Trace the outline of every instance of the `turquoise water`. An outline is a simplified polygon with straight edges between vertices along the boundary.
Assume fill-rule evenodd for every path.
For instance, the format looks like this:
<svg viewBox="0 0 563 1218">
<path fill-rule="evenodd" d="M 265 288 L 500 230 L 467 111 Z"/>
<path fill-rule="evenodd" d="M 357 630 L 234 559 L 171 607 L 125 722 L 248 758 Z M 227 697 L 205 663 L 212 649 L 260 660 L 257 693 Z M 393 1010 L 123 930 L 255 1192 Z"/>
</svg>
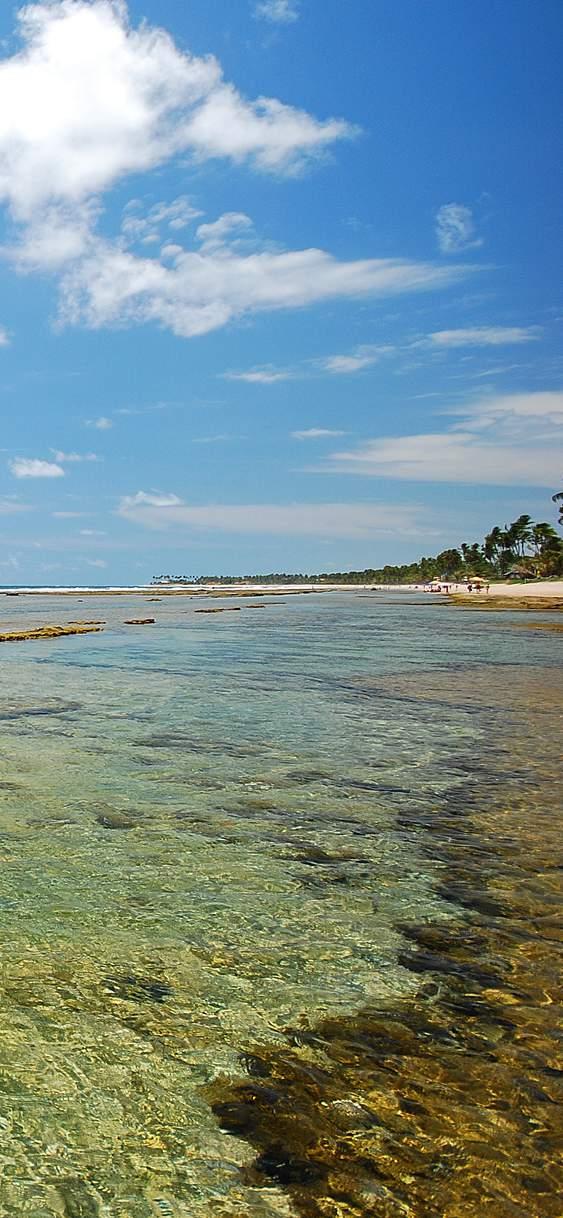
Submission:
<svg viewBox="0 0 563 1218">
<path fill-rule="evenodd" d="M 245 1054 L 284 1045 L 287 1027 L 312 1027 L 329 1016 L 349 1017 L 370 1003 L 389 1008 L 416 991 L 421 979 L 401 963 L 402 923 L 453 923 L 460 911 L 439 895 L 432 856 L 404 817 L 468 788 L 511 776 L 500 724 L 492 731 L 486 700 L 471 698 L 474 673 L 499 685 L 553 673 L 555 635 L 516 629 L 519 615 L 466 613 L 415 597 L 326 593 L 241 603 L 241 613 L 199 615 L 205 602 L 184 597 L 146 603 L 144 597 L 22 597 L 1 601 L 1 629 L 104 618 L 103 633 L 2 646 L 0 654 L 0 919 L 3 947 L 1 1079 L 0 1213 L 49 1218 L 131 1218 L 294 1214 L 293 1202 L 281 1187 L 255 1188 L 239 1170 L 253 1159 L 249 1145 L 221 1129 L 207 1097 L 209 1087 L 245 1074 Z M 126 617 L 156 617 L 154 626 L 125 626 Z M 434 675 L 440 682 L 441 696 L 423 697 Z"/>
</svg>

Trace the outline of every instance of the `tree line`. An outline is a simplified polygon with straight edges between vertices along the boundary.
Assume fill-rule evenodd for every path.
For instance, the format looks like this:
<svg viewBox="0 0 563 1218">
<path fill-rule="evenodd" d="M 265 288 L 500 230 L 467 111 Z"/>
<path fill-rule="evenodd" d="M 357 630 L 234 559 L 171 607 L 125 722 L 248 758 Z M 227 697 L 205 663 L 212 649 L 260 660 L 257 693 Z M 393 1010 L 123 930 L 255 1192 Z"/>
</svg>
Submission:
<svg viewBox="0 0 563 1218">
<path fill-rule="evenodd" d="M 359 571 L 334 572 L 318 574 L 276 572 L 263 575 L 176 577 L 162 575 L 154 578 L 153 583 L 182 583 L 194 586 L 210 583 L 225 584 L 240 582 L 261 584 L 336 583 L 360 584 L 369 583 L 396 584 L 426 583 L 434 581 L 460 581 L 474 577 L 491 580 L 513 577 L 522 579 L 547 578 L 563 575 L 563 540 L 549 522 L 535 523 L 529 515 L 523 514 L 510 524 L 503 527 L 495 525 L 481 542 L 462 542 L 459 546 L 446 549 L 434 556 L 424 556 L 415 562 L 399 565 L 386 565 L 380 568 L 369 568 Z M 563 491 L 553 499 L 563 505 Z"/>
</svg>

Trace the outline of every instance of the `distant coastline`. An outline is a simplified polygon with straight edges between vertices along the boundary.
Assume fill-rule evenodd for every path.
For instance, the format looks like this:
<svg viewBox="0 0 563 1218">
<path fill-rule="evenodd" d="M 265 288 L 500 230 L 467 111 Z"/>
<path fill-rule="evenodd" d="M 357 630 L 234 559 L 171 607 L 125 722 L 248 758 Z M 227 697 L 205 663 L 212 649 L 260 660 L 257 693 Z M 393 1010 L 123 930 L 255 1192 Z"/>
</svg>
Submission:
<svg viewBox="0 0 563 1218">
<path fill-rule="evenodd" d="M 491 607 L 499 601 L 544 601 L 563 602 L 563 579 L 554 578 L 549 580 L 498 582 L 431 581 L 427 583 L 349 583 L 343 582 L 271 583 L 246 580 L 202 583 L 152 583 L 139 585 L 75 586 L 23 586 L 0 586 L 0 597 L 8 598 L 22 596 L 61 596 L 68 597 L 141 596 L 158 599 L 179 596 L 191 598 L 270 595 L 307 595 L 341 591 L 429 594 L 433 600 L 440 599 L 454 603 L 477 605 L 487 603 Z"/>
</svg>

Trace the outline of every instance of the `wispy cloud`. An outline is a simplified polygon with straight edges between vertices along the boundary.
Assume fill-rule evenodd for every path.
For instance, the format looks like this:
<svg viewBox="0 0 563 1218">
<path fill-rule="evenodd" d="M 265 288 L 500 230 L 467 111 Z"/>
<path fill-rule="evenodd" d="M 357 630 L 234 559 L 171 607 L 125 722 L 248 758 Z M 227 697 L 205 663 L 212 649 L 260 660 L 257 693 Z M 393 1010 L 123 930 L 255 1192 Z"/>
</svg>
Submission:
<svg viewBox="0 0 563 1218">
<path fill-rule="evenodd" d="M 59 450 L 52 449 L 54 460 L 59 464 L 72 463 L 96 463 L 102 460 L 97 454 L 91 453 L 81 454 L 74 452 L 67 453 Z"/>
<path fill-rule="evenodd" d="M 536 341 L 541 338 L 542 332 L 541 327 L 535 325 L 526 327 L 484 326 L 435 331 L 428 336 L 428 343 L 433 346 L 442 348 L 475 347 L 514 345 Z"/>
<path fill-rule="evenodd" d="M 333 375 L 346 375 L 356 373 L 377 363 L 381 357 L 393 351 L 393 347 L 379 347 L 372 345 L 358 346 L 351 354 L 337 354 L 324 357 L 318 361 L 320 367 L 325 371 Z"/>
<path fill-rule="evenodd" d="M 161 242 L 166 239 L 162 231 L 170 230 L 168 234 L 180 232 L 196 219 L 202 216 L 202 211 L 195 207 L 187 196 L 180 196 L 168 202 L 159 202 L 146 210 L 141 199 L 133 199 L 124 207 L 121 233 L 127 244 L 137 244 L 148 245 Z"/>
<path fill-rule="evenodd" d="M 58 478 L 64 476 L 64 470 L 60 464 L 54 463 L 39 459 L 33 458 L 25 458 L 17 457 L 9 462 L 9 467 L 13 476 L 19 479 L 28 478 Z"/>
<path fill-rule="evenodd" d="M 436 216 L 436 233 L 439 249 L 446 254 L 456 254 L 482 246 L 483 240 L 477 236 L 472 210 L 463 204 L 455 203 L 449 203 L 440 207 Z"/>
<path fill-rule="evenodd" d="M 180 403 L 163 401 L 148 405 L 136 407 L 124 407 L 115 409 L 115 414 L 119 415 L 132 417 L 159 412 L 179 407 Z"/>
<path fill-rule="evenodd" d="M 113 426 L 113 421 L 109 418 L 105 416 L 101 416 L 91 420 L 86 420 L 85 426 L 98 430 L 103 431 L 111 429 Z"/>
<path fill-rule="evenodd" d="M 51 512 L 52 517 L 56 519 L 74 519 L 83 518 L 91 513 L 80 512 L 82 511 L 60 510 Z"/>
<path fill-rule="evenodd" d="M 4 497 L 0 499 L 0 515 L 14 515 L 31 510 L 29 505 L 20 503 L 16 500 L 9 497 Z"/>
<path fill-rule="evenodd" d="M 300 440 L 310 440 L 343 436 L 347 433 L 344 431 L 321 428 L 311 428 L 303 430 L 297 430 L 290 433 L 293 438 Z"/>
<path fill-rule="evenodd" d="M 235 438 L 226 433 L 220 433 L 218 434 L 193 438 L 192 442 L 198 444 L 205 444 L 203 445 L 227 442 Z"/>
<path fill-rule="evenodd" d="M 91 328 L 154 322 L 182 337 L 191 337 L 217 330 L 233 320 L 262 312 L 300 308 L 331 300 L 388 296 L 444 288 L 472 270 L 468 268 L 386 259 L 340 261 L 319 248 L 280 252 L 267 247 L 251 253 L 241 252 L 237 236 L 231 244 L 232 228 L 228 228 L 221 238 L 225 243 L 218 246 L 220 227 L 204 225 L 206 249 L 196 252 L 184 249 L 168 266 L 156 259 L 141 258 L 109 242 L 98 242 L 89 255 L 69 269 L 62 282 L 62 318 L 71 324 L 82 323 Z M 210 227 L 215 229 L 212 246 L 208 245 Z"/>
<path fill-rule="evenodd" d="M 397 536 L 414 536 L 420 532 L 421 508 L 379 504 L 319 503 L 265 504 L 227 504 L 196 506 L 189 505 L 174 495 L 161 495 L 140 493 L 122 498 L 118 511 L 121 516 L 133 523 L 153 529 L 215 530 L 232 534 L 261 534 L 283 536 L 307 536 L 328 539 L 338 538 L 365 539 L 384 535 Z"/>
<path fill-rule="evenodd" d="M 254 15 L 275 24 L 288 24 L 297 21 L 299 16 L 299 9 L 297 0 L 258 0 L 254 8 Z"/>
<path fill-rule="evenodd" d="M 123 497 L 120 502 L 120 511 L 136 509 L 154 508 L 158 509 L 165 508 L 174 508 L 182 505 L 184 501 L 175 494 L 156 491 L 145 492 L 139 491 L 135 495 Z"/>
<path fill-rule="evenodd" d="M 500 396 L 492 395 L 446 412 L 459 419 L 442 432 L 385 437 L 368 440 L 352 450 L 333 453 L 326 464 L 315 471 L 364 475 L 408 481 L 551 487 L 559 484 L 561 473 L 561 438 L 563 430 L 563 391 L 524 393 Z"/>
<path fill-rule="evenodd" d="M 4 326 L 0 326 L 0 347 L 8 347 L 11 343 L 11 339 L 10 335 L 8 331 Z"/>
<path fill-rule="evenodd" d="M 272 384 L 285 381 L 292 379 L 295 374 L 289 369 L 279 369 L 268 365 L 266 366 L 252 368 L 245 371 L 228 371 L 222 374 L 223 379 L 234 381 L 240 381 L 252 384 Z"/>
</svg>

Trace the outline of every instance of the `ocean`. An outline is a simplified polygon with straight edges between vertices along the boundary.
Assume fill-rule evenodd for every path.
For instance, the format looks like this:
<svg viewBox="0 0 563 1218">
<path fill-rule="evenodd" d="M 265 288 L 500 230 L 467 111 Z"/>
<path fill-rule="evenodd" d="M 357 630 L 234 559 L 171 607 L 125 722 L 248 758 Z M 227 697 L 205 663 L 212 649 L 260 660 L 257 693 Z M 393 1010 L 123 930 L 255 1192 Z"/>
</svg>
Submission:
<svg viewBox="0 0 563 1218">
<path fill-rule="evenodd" d="M 2 934 L 0 1077 L 0 1214 L 53 1218 L 358 1218 L 557 1218 L 563 1071 L 557 1053 L 561 964 L 561 698 L 560 635 L 530 626 L 531 615 L 464 610 L 412 593 L 327 592 L 229 601 L 157 596 L 2 597 L 2 630 L 81 619 L 104 621 L 102 633 L 3 645 L 0 652 L 0 923 Z M 548 628 L 557 615 L 536 612 L 532 622 Z M 156 624 L 130 627 L 124 620 L 149 616 Z M 241 611 L 202 615 L 198 609 L 239 607 Z"/>
</svg>

